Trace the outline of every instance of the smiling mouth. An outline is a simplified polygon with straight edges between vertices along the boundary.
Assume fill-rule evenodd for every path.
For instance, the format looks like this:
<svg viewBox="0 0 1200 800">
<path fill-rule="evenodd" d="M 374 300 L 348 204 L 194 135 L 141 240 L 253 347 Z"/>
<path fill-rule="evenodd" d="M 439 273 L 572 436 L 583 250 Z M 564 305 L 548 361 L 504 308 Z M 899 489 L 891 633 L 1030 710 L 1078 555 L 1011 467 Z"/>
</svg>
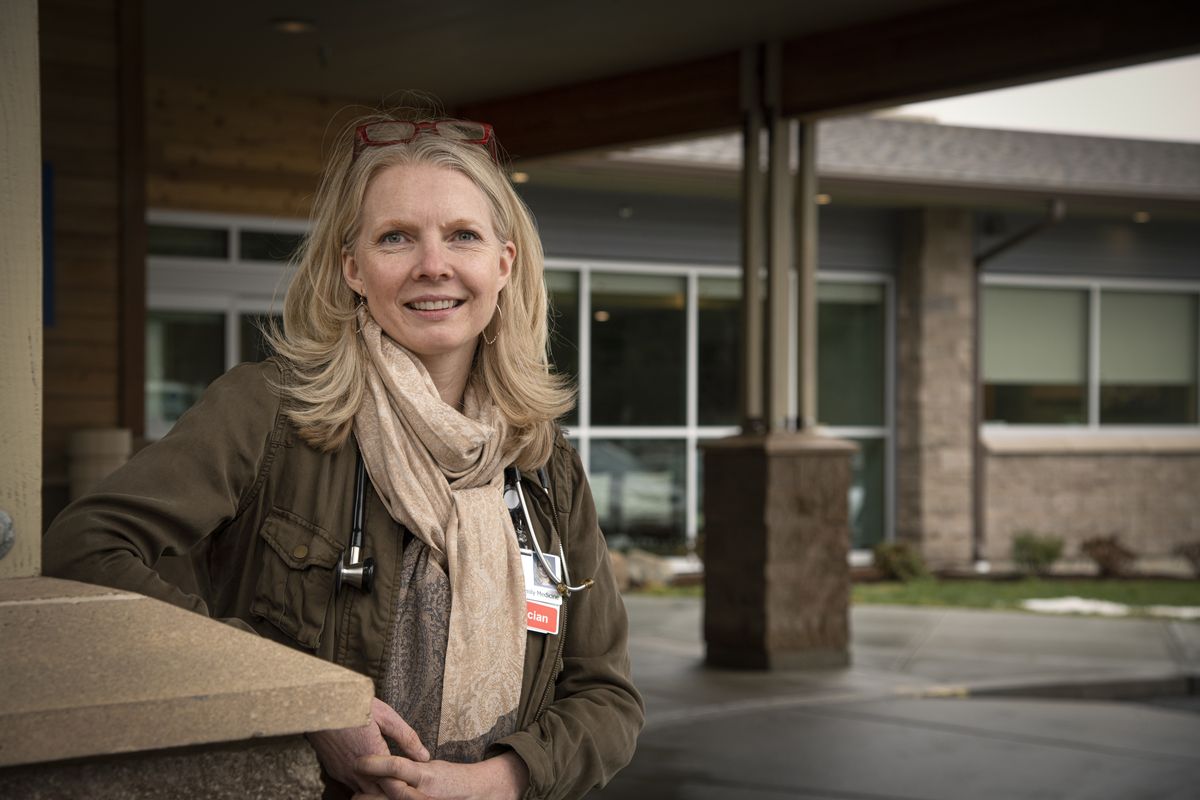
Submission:
<svg viewBox="0 0 1200 800">
<path fill-rule="evenodd" d="M 433 300 L 415 301 L 405 304 L 410 309 L 421 311 L 431 311 L 451 309 L 461 305 L 463 301 L 452 299 L 442 299 L 440 300 Z"/>
</svg>

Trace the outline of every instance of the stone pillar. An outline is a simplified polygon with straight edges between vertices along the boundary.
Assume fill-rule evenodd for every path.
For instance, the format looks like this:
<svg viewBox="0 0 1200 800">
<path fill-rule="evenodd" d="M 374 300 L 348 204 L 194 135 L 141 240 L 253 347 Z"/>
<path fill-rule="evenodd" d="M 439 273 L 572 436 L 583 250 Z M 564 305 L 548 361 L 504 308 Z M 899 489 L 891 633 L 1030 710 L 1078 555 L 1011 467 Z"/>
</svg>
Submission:
<svg viewBox="0 0 1200 800">
<path fill-rule="evenodd" d="M 974 401 L 973 340 L 975 327 L 974 278 L 971 214 L 967 210 L 936 208 L 907 213 L 898 288 L 897 336 L 898 340 L 897 479 L 897 536 L 918 543 L 928 564 L 933 567 L 963 566 L 971 562 L 973 525 Z"/>
<path fill-rule="evenodd" d="M 41 156 L 40 148 L 37 17 L 36 0 L 19 0 L 6 4 L 0 30 L 0 148 L 0 370 L 5 388 L 0 393 L 0 441 L 4 466 L 0 473 L 0 579 L 40 574 L 41 528 L 42 330 Z"/>
<path fill-rule="evenodd" d="M 704 443 L 705 581 L 704 630 L 707 662 L 712 666 L 761 669 L 837 667 L 849 664 L 849 516 L 847 487 L 851 484 L 850 459 L 856 444 L 802 433 L 775 433 L 737 436 Z"/>
</svg>

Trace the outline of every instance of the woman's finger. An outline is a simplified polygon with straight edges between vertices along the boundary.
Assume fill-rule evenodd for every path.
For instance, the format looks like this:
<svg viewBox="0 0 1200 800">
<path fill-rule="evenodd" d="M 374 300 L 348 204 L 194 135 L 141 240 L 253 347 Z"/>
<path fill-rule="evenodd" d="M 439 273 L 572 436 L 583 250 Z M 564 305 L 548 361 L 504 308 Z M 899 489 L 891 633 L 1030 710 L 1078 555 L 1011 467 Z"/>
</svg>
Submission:
<svg viewBox="0 0 1200 800">
<path fill-rule="evenodd" d="M 372 717 L 385 737 L 394 741 L 405 755 L 417 761 L 427 761 L 431 758 L 428 750 L 423 746 L 417 733 L 390 706 L 376 698 L 372 704 Z"/>
<path fill-rule="evenodd" d="M 426 795 L 403 781 L 387 778 L 380 779 L 380 784 L 387 796 L 387 800 L 429 800 Z"/>
<path fill-rule="evenodd" d="M 419 785 L 422 772 L 422 766 L 413 761 L 399 756 L 366 756 L 356 760 L 354 767 L 356 772 L 359 776 L 371 778 L 391 778 L 412 785 Z"/>
</svg>

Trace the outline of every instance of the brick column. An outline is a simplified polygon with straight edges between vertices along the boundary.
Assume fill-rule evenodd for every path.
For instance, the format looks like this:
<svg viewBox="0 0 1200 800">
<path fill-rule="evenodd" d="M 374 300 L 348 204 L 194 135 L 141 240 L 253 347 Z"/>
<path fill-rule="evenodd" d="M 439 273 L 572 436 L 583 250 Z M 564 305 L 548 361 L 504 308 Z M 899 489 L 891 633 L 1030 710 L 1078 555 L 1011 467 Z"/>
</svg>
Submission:
<svg viewBox="0 0 1200 800">
<path fill-rule="evenodd" d="M 704 631 L 707 663 L 713 666 L 758 669 L 823 668 L 849 665 L 849 527 L 848 492 L 851 480 L 850 459 L 856 446 L 850 442 L 800 433 L 773 432 L 765 435 L 741 435 L 704 443 L 705 575 Z"/>
<path fill-rule="evenodd" d="M 936 208 L 909 212 L 905 218 L 903 251 L 898 286 L 897 343 L 897 536 L 919 544 L 929 566 L 964 566 L 971 561 L 973 517 L 973 340 L 975 323 L 974 280 L 971 215 L 967 210 Z"/>
</svg>

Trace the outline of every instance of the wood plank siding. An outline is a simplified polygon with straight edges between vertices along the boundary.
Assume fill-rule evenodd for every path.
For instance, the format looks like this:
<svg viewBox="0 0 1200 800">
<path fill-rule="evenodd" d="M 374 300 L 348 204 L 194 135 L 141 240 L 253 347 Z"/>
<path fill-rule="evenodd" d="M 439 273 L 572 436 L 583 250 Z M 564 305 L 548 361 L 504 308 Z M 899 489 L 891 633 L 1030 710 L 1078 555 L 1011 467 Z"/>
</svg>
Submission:
<svg viewBox="0 0 1200 800">
<path fill-rule="evenodd" d="M 120 200 L 118 72 L 118 0 L 42 0 L 39 4 L 42 140 L 42 159 L 52 167 L 53 223 L 53 318 L 44 329 L 43 490 L 45 511 L 43 524 L 50 523 L 66 495 L 67 465 L 66 443 L 71 430 L 118 426 L 119 362 L 119 218 Z"/>
</svg>

